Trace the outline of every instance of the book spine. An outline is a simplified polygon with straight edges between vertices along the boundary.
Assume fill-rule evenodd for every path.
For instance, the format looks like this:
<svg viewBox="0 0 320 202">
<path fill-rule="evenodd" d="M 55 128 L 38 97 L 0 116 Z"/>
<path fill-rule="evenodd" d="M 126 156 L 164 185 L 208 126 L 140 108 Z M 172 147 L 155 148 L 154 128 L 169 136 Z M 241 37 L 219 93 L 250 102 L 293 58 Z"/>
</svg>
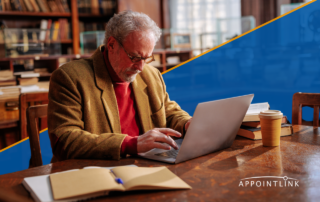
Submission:
<svg viewBox="0 0 320 202">
<path fill-rule="evenodd" d="M 50 40 L 50 36 L 52 24 L 52 20 L 50 19 L 48 19 L 48 23 L 47 28 L 45 40 L 47 41 Z"/>
<path fill-rule="evenodd" d="M 4 0 L 0 0 L 0 11 L 3 11 L 3 3 L 2 5 L 3 1 Z"/>
<path fill-rule="evenodd" d="M 5 10 L 8 11 L 12 11 L 10 3 L 10 0 L 4 0 Z"/>
<path fill-rule="evenodd" d="M 65 21 L 65 33 L 66 39 L 70 39 L 69 34 L 69 30 L 70 32 L 69 27 L 69 23 L 67 19 Z"/>
<path fill-rule="evenodd" d="M 3 11 L 6 11 L 5 0 L 2 0 L 2 7 Z"/>
<path fill-rule="evenodd" d="M 98 0 L 91 0 L 91 13 L 95 15 L 99 15 L 99 4 Z"/>
<path fill-rule="evenodd" d="M 66 39 L 64 37 L 64 19 L 61 18 L 57 21 L 59 21 L 59 28 L 60 40 Z"/>
<path fill-rule="evenodd" d="M 47 2 L 47 0 L 41 0 L 44 6 L 47 11 L 45 12 L 51 12 L 51 11 Z"/>
<path fill-rule="evenodd" d="M 57 12 L 57 6 L 56 6 L 54 1 L 50 0 L 48 0 L 47 3 L 49 7 L 51 12 Z"/>
<path fill-rule="evenodd" d="M 64 10 L 60 0 L 55 0 L 56 3 L 58 8 L 59 12 L 64 13 Z"/>
<path fill-rule="evenodd" d="M 22 7 L 19 0 L 15 0 L 14 2 L 16 10 L 18 11 L 22 11 Z"/>
<path fill-rule="evenodd" d="M 11 8 L 12 11 L 16 11 L 17 9 L 15 4 L 15 0 L 10 0 L 10 4 Z"/>
<path fill-rule="evenodd" d="M 104 14 L 103 11 L 102 4 L 102 0 L 98 0 L 99 6 L 99 12 L 102 16 Z"/>
<path fill-rule="evenodd" d="M 37 4 L 35 0 L 30 0 L 30 2 L 35 12 L 40 12 L 39 6 Z"/>
<path fill-rule="evenodd" d="M 86 0 L 86 13 L 91 14 L 91 4 L 90 0 Z"/>
<path fill-rule="evenodd" d="M 58 40 L 59 34 L 59 29 L 60 25 L 59 21 L 55 21 L 54 24 L 53 28 L 54 27 L 52 38 L 53 42 L 54 41 Z"/>
<path fill-rule="evenodd" d="M 71 29 L 72 31 L 71 23 L 68 22 L 68 39 L 72 39 L 72 34 Z"/>
<path fill-rule="evenodd" d="M 24 0 L 25 5 L 27 9 L 27 11 L 32 12 L 34 11 L 34 9 L 30 1 L 31 0 Z"/>
<path fill-rule="evenodd" d="M 36 0 L 42 12 L 48 12 L 48 11 L 43 1 L 41 0 Z"/>
<path fill-rule="evenodd" d="M 27 11 L 26 4 L 25 6 L 24 0 L 19 0 L 22 10 L 23 11 Z"/>
<path fill-rule="evenodd" d="M 113 1 L 112 0 L 108 0 L 107 3 L 106 7 L 107 11 L 107 15 L 111 15 L 113 12 Z"/>
<path fill-rule="evenodd" d="M 61 1 L 63 8 L 66 13 L 70 13 L 70 10 L 68 5 L 67 0 L 61 0 Z"/>
<path fill-rule="evenodd" d="M 39 35 L 39 39 L 40 41 L 44 41 L 46 37 L 46 30 L 48 25 L 48 21 L 46 20 L 41 20 L 40 24 L 40 28 L 41 30 Z"/>
</svg>

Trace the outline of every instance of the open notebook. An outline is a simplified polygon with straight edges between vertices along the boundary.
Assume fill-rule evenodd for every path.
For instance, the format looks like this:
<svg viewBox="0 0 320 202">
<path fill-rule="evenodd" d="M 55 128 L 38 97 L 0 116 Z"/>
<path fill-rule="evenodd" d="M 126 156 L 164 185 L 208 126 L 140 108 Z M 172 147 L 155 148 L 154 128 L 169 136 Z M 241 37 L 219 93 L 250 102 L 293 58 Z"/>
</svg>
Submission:
<svg viewBox="0 0 320 202">
<path fill-rule="evenodd" d="M 87 167 L 83 169 L 74 170 L 48 175 L 25 178 L 22 183 L 31 194 L 35 201 L 77 201 L 96 197 L 106 195 L 111 191 L 145 190 L 176 189 L 190 189 L 192 188 L 165 167 L 155 167 L 151 168 L 139 167 L 135 167 L 135 165 L 125 166 L 111 168 Z M 123 184 L 119 183 L 118 179 L 120 179 Z"/>
<path fill-rule="evenodd" d="M 49 175 L 40 175 L 42 176 L 29 177 L 25 178 L 22 182 L 24 186 L 30 193 L 33 199 L 38 202 L 43 202 L 72 201 L 82 200 L 87 199 L 92 197 L 84 197 L 83 199 L 79 198 L 76 200 L 54 200 L 52 193 L 51 185 L 50 182 Z M 101 167 L 89 166 L 91 167 L 86 167 L 82 169 L 103 168 Z M 72 169 L 74 170 L 63 171 L 66 172 L 76 171 L 80 169 Z M 113 167 L 103 167 L 105 169 L 111 169 L 115 167 Z M 136 167 L 136 165 L 128 165 L 126 166 Z M 59 172 L 62 173 L 64 172 Z M 96 196 L 91 196 L 94 197 Z"/>
<path fill-rule="evenodd" d="M 50 174 L 50 180 L 53 193 L 53 197 L 55 200 L 81 198 L 94 195 L 106 195 L 106 192 L 113 191 L 151 190 L 186 189 L 191 189 L 191 187 L 165 167 L 127 167 L 123 166 L 110 169 L 99 168 L 93 169 L 83 169 L 76 171 L 54 174 Z"/>
</svg>

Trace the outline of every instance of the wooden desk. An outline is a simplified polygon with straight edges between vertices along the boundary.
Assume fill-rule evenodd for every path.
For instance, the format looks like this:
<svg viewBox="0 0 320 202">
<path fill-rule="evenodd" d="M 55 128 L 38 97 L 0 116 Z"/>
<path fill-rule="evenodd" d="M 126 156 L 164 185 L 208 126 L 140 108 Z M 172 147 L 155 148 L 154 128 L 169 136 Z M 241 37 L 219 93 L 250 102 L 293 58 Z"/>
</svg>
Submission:
<svg viewBox="0 0 320 202">
<path fill-rule="evenodd" d="M 173 172 L 194 188 L 190 190 L 162 191 L 140 191 L 121 193 L 113 193 L 109 196 L 102 198 L 95 199 L 94 201 L 130 201 L 211 201 L 215 200 L 224 201 L 290 201 L 318 201 L 320 198 L 320 129 L 307 126 L 294 126 L 295 134 L 291 136 L 281 137 L 281 147 L 263 147 L 261 141 L 254 141 L 238 137 L 230 148 L 175 165 L 169 164 L 137 158 L 129 158 L 118 161 L 90 160 L 69 160 L 0 176 L 0 189 L 7 189 L 6 193 L 10 192 L 12 197 L 21 197 L 25 199 L 31 198 L 28 193 L 21 184 L 24 177 L 48 174 L 61 171 L 89 166 L 116 166 L 132 164 L 140 166 L 166 166 Z M 299 187 L 239 187 L 240 180 L 244 178 L 253 177 L 257 176 L 285 176 L 299 180 Z"/>
</svg>

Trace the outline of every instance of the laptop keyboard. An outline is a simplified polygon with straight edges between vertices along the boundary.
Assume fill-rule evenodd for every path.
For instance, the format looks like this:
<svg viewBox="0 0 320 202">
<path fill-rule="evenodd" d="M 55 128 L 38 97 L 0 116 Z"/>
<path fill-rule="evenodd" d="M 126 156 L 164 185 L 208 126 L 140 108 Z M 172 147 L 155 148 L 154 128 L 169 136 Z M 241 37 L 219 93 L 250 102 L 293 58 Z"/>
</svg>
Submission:
<svg viewBox="0 0 320 202">
<path fill-rule="evenodd" d="M 170 150 L 165 152 L 154 154 L 154 155 L 163 157 L 172 158 L 176 158 L 176 157 L 178 154 L 179 150 Z"/>
</svg>

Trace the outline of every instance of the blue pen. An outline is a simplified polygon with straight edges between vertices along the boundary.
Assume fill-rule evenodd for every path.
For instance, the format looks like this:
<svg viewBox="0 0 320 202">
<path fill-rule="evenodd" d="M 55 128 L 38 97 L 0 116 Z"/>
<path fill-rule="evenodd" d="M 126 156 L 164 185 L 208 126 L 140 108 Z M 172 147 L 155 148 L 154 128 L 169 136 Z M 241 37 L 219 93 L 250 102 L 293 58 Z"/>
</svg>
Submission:
<svg viewBox="0 0 320 202">
<path fill-rule="evenodd" d="M 116 182 L 120 184 L 123 184 L 123 182 L 121 178 L 115 178 Z"/>
<path fill-rule="evenodd" d="M 111 170 L 110 169 L 111 173 L 115 176 L 115 181 L 119 184 L 124 184 L 121 178 L 116 177 L 115 173 Z"/>
</svg>

